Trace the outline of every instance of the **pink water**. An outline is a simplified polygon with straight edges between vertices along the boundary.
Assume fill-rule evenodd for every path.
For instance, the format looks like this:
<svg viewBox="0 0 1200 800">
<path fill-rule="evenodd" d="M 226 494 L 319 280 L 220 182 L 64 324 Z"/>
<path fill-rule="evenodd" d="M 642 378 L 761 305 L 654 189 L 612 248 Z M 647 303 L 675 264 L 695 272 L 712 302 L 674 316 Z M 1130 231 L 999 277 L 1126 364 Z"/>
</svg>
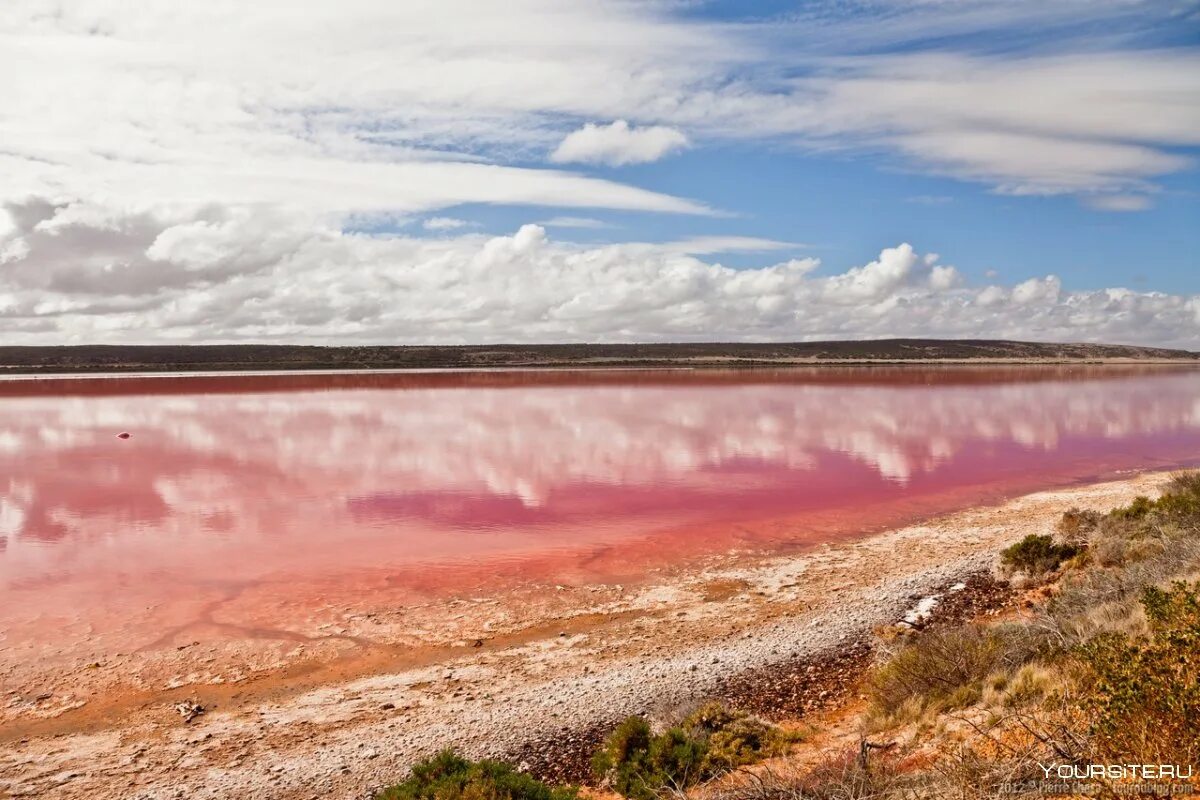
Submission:
<svg viewBox="0 0 1200 800">
<path fill-rule="evenodd" d="M 733 372 L 613 372 L 113 378 L 0 381 L 0 642 L 19 626 L 73 624 L 77 634 L 118 624 L 123 614 L 237 586 L 271 586 L 272 597 L 333 596 L 353 602 L 356 593 L 387 585 L 423 595 L 471 591 L 529 579 L 569 582 L 626 579 L 732 548 L 768 550 L 805 546 L 1020 493 L 1140 470 L 1200 464 L 1200 371 L 1190 369 L 1050 368 L 876 368 Z"/>
</svg>

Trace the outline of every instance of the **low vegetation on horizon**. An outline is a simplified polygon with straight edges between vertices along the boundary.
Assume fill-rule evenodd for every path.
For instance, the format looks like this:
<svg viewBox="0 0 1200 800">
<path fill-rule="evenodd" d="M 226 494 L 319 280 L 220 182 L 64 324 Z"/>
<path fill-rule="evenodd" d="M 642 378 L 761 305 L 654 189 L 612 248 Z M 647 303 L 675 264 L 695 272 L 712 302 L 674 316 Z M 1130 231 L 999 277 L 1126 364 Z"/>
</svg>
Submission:
<svg viewBox="0 0 1200 800">
<path fill-rule="evenodd" d="M 1086 362 L 1110 360 L 1158 361 L 1163 360 L 1200 361 L 1200 353 L 1160 348 L 1082 343 L 1065 344 L 986 340 L 887 339 L 790 343 L 746 343 L 512 344 L 453 346 L 354 346 L 334 347 L 253 344 L 239 345 L 105 345 L 0 347 L 0 374 L 33 372 L 302 370 L 367 369 L 566 367 L 706 365 L 714 366 L 783 365 L 799 362 L 912 361 L 963 361 L 980 360 Z"/>
<path fill-rule="evenodd" d="M 858 689 L 868 700 L 857 721 L 862 737 L 857 746 L 811 753 L 793 730 L 711 702 L 698 707 L 674 726 L 656 730 L 642 717 L 630 717 L 611 733 L 593 759 L 596 788 L 635 800 L 682 797 L 701 789 L 706 800 L 900 800 L 910 798 L 990 798 L 998 796 L 1045 796 L 1045 780 L 1059 781 L 1057 769 L 1084 770 L 1095 764 L 1195 765 L 1200 759 L 1200 472 L 1176 476 L 1156 501 L 1145 497 L 1103 514 L 1073 509 L 1062 516 L 1056 537 L 1030 535 L 1001 553 L 999 569 L 1025 591 L 1025 608 L 1002 618 L 909 631 L 890 626 L 877 631 L 876 662 Z M 377 800 L 570 800 L 578 795 L 575 787 L 551 787 L 498 762 L 471 763 L 448 752 L 414 767 L 411 778 L 377 795 Z M 1091 776 L 1090 782 L 1104 795 L 1145 778 L 1127 774 Z"/>
</svg>

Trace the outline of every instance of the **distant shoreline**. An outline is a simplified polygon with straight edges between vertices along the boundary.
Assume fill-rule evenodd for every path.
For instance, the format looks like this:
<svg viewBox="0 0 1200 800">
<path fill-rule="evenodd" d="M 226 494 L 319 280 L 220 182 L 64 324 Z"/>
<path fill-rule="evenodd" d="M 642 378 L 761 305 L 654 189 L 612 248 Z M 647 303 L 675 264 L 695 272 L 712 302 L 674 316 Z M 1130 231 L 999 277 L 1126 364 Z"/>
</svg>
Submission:
<svg viewBox="0 0 1200 800">
<path fill-rule="evenodd" d="M 694 363 L 672 362 L 619 362 L 590 364 L 554 363 L 483 367 L 375 367 L 313 366 L 302 368 L 264 365 L 251 367 L 171 366 L 148 368 L 143 365 L 82 367 L 71 370 L 44 368 L 11 368 L 0 365 L 0 380 L 141 378 L 150 379 L 221 377 L 318 376 L 457 374 L 538 372 L 603 372 L 740 370 L 839 367 L 919 367 L 1088 366 L 1193 366 L 1200 368 L 1200 359 L 1185 358 L 1169 359 L 977 359 L 906 359 L 708 362 Z"/>
<path fill-rule="evenodd" d="M 1141 366 L 1200 366 L 1200 359 L 869 359 L 847 360 L 821 359 L 805 361 L 771 361 L 749 360 L 701 362 L 669 361 L 645 361 L 585 363 L 535 363 L 498 367 L 298 367 L 262 365 L 254 367 L 168 366 L 149 368 L 141 365 L 124 367 L 98 366 L 47 372 L 48 368 L 0 366 L 0 380 L 7 378 L 200 378 L 221 375 L 335 375 L 386 375 L 491 372 L 633 372 L 657 369 L 782 369 L 793 367 L 972 367 Z"/>
<path fill-rule="evenodd" d="M 1200 353 L 1172 349 L 1096 344 L 1056 344 L 984 340 L 889 339 L 885 340 L 784 343 L 699 343 L 398 346 L 329 347 L 288 345 L 188 345 L 0 347 L 0 375 L 49 375 L 197 373 L 376 372 L 645 369 L 740 369 L 833 366 L 1112 364 L 1200 364 Z"/>
</svg>

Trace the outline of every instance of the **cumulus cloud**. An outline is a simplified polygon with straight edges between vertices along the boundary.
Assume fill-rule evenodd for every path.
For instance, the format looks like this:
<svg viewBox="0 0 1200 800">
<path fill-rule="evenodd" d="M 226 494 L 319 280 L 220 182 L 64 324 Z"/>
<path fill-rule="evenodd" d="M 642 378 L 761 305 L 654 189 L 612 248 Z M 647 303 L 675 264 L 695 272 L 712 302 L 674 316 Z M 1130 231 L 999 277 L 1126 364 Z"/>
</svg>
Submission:
<svg viewBox="0 0 1200 800">
<path fill-rule="evenodd" d="M 558 163 L 579 162 L 619 166 L 629 164 L 656 161 L 689 145 L 687 137 L 679 130 L 665 126 L 631 127 L 626 120 L 618 120 L 607 126 L 588 123 L 581 128 L 568 134 L 551 154 L 551 160 Z"/>
<path fill-rule="evenodd" d="M 963 280 L 961 275 L 956 268 L 950 266 L 938 265 L 934 265 L 930 272 L 929 281 L 931 288 L 941 291 L 948 290 L 960 284 Z"/>
<path fill-rule="evenodd" d="M 1028 280 L 1015 286 L 969 287 L 956 270 L 906 244 L 885 249 L 870 263 L 831 272 L 815 258 L 762 259 L 761 266 L 737 269 L 725 266 L 708 256 L 733 249 L 766 253 L 786 245 L 768 240 L 704 239 L 662 244 L 579 245 L 552 240 L 541 226 L 525 225 L 510 236 L 463 235 L 437 238 L 348 234 L 315 220 L 261 213 L 213 211 L 204 219 L 147 215 L 92 220 L 68 206 L 33 203 L 8 208 L 14 225 L 0 246 L 21 242 L 24 253 L 0 270 L 0 311 L 8 343 L 191 341 L 308 341 L 330 343 L 453 343 L 518 341 L 791 340 L 901 336 L 986 337 L 1200 346 L 1200 298 L 1120 289 L 1070 292 L 1055 275 Z M 86 260 L 67 255 L 86 247 L 93 255 Z"/>
<path fill-rule="evenodd" d="M 1200 55 L 1193 49 L 1136 50 L 1110 39 L 1062 53 L 1014 50 L 983 54 L 967 46 L 893 48 L 877 38 L 884 29 L 900 38 L 996 27 L 1000 19 L 1105 19 L 1128 12 L 1121 0 L 1073 4 L 1070 15 L 1036 2 L 895 4 L 885 25 L 705 22 L 664 3 L 448 0 L 434 5 L 361 0 L 245 4 L 28 0 L 0 11 L 0 172 L 0 305 L 7 341 L 134 340 L 156 334 L 192 339 L 285 339 L 383 341 L 580 338 L 791 338 L 918 333 L 1193 342 L 1197 300 L 1165 294 L 1073 293 L 1054 281 L 971 290 L 956 272 L 898 246 L 875 260 L 819 279 L 812 258 L 735 271 L 719 264 L 716 254 L 780 250 L 771 240 L 707 235 L 665 245 L 630 243 L 585 247 L 550 241 L 538 227 L 490 240 L 438 221 L 437 212 L 467 203 L 537 206 L 539 216 L 596 208 L 712 216 L 720 197 L 693 199 L 541 164 L 550 153 L 555 163 L 615 164 L 651 161 L 697 141 L 763 142 L 888 153 L 906 165 L 974 181 L 1014 195 L 1068 193 L 1107 210 L 1132 210 L 1154 193 L 1157 177 L 1192 167 L 1186 149 L 1200 144 Z M 413 238 L 355 233 L 357 220 L 419 219 L 447 236 Z"/>
<path fill-rule="evenodd" d="M 1011 301 L 1018 305 L 1026 305 L 1042 303 L 1049 304 L 1057 303 L 1061 292 L 1061 281 L 1055 276 L 1049 276 L 1039 279 L 1029 279 L 1017 285 L 1011 292 Z"/>
</svg>

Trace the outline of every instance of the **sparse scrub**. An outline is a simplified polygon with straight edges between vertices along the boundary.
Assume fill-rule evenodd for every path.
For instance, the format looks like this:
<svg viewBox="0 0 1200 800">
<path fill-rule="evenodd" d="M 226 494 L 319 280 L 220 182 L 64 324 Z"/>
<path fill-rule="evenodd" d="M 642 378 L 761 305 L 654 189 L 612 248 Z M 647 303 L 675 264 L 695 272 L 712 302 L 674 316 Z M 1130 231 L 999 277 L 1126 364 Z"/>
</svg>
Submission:
<svg viewBox="0 0 1200 800">
<path fill-rule="evenodd" d="M 1179 581 L 1167 590 L 1149 586 L 1142 593 L 1141 604 L 1150 629 L 1148 636 L 1133 638 L 1121 633 L 1103 633 L 1080 648 L 1079 657 L 1094 679 L 1085 682 L 1084 702 L 1094 713 L 1093 733 L 1098 748 L 1113 759 L 1137 759 L 1170 763 L 1192 763 L 1200 752 L 1200 584 Z"/>
<path fill-rule="evenodd" d="M 593 773 L 618 793 L 634 800 L 651 800 L 668 791 L 681 791 L 708 777 L 703 770 L 708 744 L 702 739 L 689 737 L 682 728 L 672 728 L 659 735 L 653 734 L 647 721 L 637 716 L 626 719 L 613 733 L 592 759 Z"/>
<path fill-rule="evenodd" d="M 1005 674 L 1032 660 L 1045 646 L 1045 640 L 1026 626 L 1016 625 L 989 626 L 970 624 L 952 628 L 929 631 L 898 650 L 874 670 L 869 679 L 874 715 L 891 718 L 895 721 L 973 704 L 981 697 L 986 678 L 997 673 Z"/>
<path fill-rule="evenodd" d="M 1031 534 L 1001 552 L 1001 563 L 1007 572 L 1019 571 L 1031 576 L 1036 576 L 1054 570 L 1064 561 L 1080 553 L 1080 546 L 1067 543 L 1056 543 L 1051 536 Z"/>
<path fill-rule="evenodd" d="M 472 762 L 448 750 L 414 766 L 408 779 L 377 794 L 374 800 L 576 800 L 577 793 L 574 788 L 551 787 L 503 762 L 488 760 Z"/>
<path fill-rule="evenodd" d="M 774 791 L 753 796 L 755 800 L 871 800 L 877 798 L 901 796 L 901 792 L 915 790 L 921 781 L 919 776 L 902 772 L 896 760 L 886 755 L 864 762 L 859 753 L 850 751 L 820 762 L 803 778 L 788 780 L 774 774 L 766 787 L 773 787 Z"/>
<path fill-rule="evenodd" d="M 1062 545 L 1047 537 L 1029 537 L 1004 555 L 1012 570 L 1053 570 L 1065 545 L 1086 548 L 1032 623 L 983 630 L 931 631 L 893 654 L 876 671 L 873 682 L 875 729 L 880 737 L 919 719 L 917 739 L 937 743 L 931 762 L 921 769 L 923 782 L 888 783 L 865 795 L 845 791 L 846 781 L 836 777 L 822 790 L 786 795 L 792 800 L 810 797 L 992 797 L 997 786 L 1041 779 L 1036 763 L 1194 763 L 1200 756 L 1200 604 L 1200 473 L 1176 476 L 1156 501 L 1143 497 L 1103 515 L 1073 510 L 1064 515 L 1058 530 Z M 1023 627 L 1037 644 L 1027 659 L 1016 654 L 983 677 L 981 673 L 999 650 L 988 639 L 1007 627 Z"/>
<path fill-rule="evenodd" d="M 1200 570 L 1200 472 L 1176 476 L 1156 501 L 1144 496 L 1106 514 L 1073 509 L 1062 516 L 1056 537 L 1030 535 L 1003 553 L 1004 567 L 1038 577 L 1075 558 L 1031 621 L 929 629 L 912 638 L 896 639 L 892 628 L 877 643 L 884 651 L 868 682 L 871 702 L 866 724 L 876 739 L 906 740 L 906 752 L 892 751 L 867 762 L 854 752 L 832 757 L 803 772 L 749 771 L 713 791 L 714 800 L 907 800 L 918 797 L 971 800 L 996 797 L 1003 786 L 1035 785 L 1045 777 L 1038 764 L 1135 763 L 1193 763 L 1200 759 L 1200 586 L 1195 580 Z"/>
<path fill-rule="evenodd" d="M 983 800 L 1015 786 L 1031 787 L 1024 796 L 1040 796 L 1036 786 L 1046 776 L 1038 764 L 1152 763 L 1195 764 L 1200 758 L 1200 496 L 1200 472 L 1176 476 L 1156 501 L 1143 497 L 1104 515 L 1073 509 L 1062 516 L 1057 537 L 1029 536 L 1003 553 L 1007 567 L 1037 575 L 1056 569 L 1064 560 L 1086 552 L 1061 575 L 1030 620 L 933 628 L 899 639 L 891 626 L 876 644 L 882 652 L 866 683 L 871 705 L 862 722 L 884 750 L 867 747 L 835 754 L 808 768 L 739 769 L 787 750 L 788 736 L 775 726 L 712 702 L 699 707 L 676 726 L 656 735 L 645 720 L 633 716 L 615 730 L 592 761 L 596 773 L 608 786 L 633 800 L 657 800 L 718 776 L 730 776 L 704 788 L 707 800 Z M 414 769 L 414 776 L 377 800 L 571 800 L 573 791 L 553 789 L 491 761 L 475 765 L 445 754 Z"/>
<path fill-rule="evenodd" d="M 1058 533 L 1067 543 L 1078 544 L 1084 542 L 1089 534 L 1093 532 L 1098 526 L 1101 517 L 1096 511 L 1073 508 L 1063 514 L 1057 526 Z"/>
<path fill-rule="evenodd" d="M 1140 520 L 1147 516 L 1156 504 L 1146 496 L 1138 496 L 1127 506 L 1121 507 L 1114 509 L 1109 513 L 1111 518 L 1121 520 Z"/>
<path fill-rule="evenodd" d="M 715 701 L 701 706 L 678 725 L 655 736 L 646 720 L 631 716 L 616 728 L 593 758 L 593 773 L 619 793 L 635 800 L 650 800 L 668 792 L 677 792 L 728 771 L 784 752 L 791 738 L 778 728 L 743 712 L 731 711 Z"/>
<path fill-rule="evenodd" d="M 982 696 L 982 702 L 985 707 L 1014 708 L 1022 708 L 1043 703 L 1055 696 L 1060 696 L 1066 691 L 1065 678 L 1058 668 L 1035 662 L 1022 665 L 1013 673 L 1001 672 L 988 676 Z"/>
<path fill-rule="evenodd" d="M 1162 517 L 1168 520 L 1189 523 L 1193 530 L 1200 521 L 1200 472 L 1177 474 L 1165 488 L 1163 494 L 1156 503 L 1156 512 Z"/>
<path fill-rule="evenodd" d="M 1092 567 L 1069 575 L 1062 581 L 1059 592 L 1043 611 L 1040 626 L 1054 633 L 1065 646 L 1077 645 L 1104 631 L 1112 631 L 1135 636 L 1146 632 L 1146 622 L 1139 599 L 1144 587 L 1162 585 L 1190 575 L 1200 568 L 1200 472 L 1175 475 L 1158 500 L 1135 503 L 1102 516 L 1088 541 Z"/>
</svg>

